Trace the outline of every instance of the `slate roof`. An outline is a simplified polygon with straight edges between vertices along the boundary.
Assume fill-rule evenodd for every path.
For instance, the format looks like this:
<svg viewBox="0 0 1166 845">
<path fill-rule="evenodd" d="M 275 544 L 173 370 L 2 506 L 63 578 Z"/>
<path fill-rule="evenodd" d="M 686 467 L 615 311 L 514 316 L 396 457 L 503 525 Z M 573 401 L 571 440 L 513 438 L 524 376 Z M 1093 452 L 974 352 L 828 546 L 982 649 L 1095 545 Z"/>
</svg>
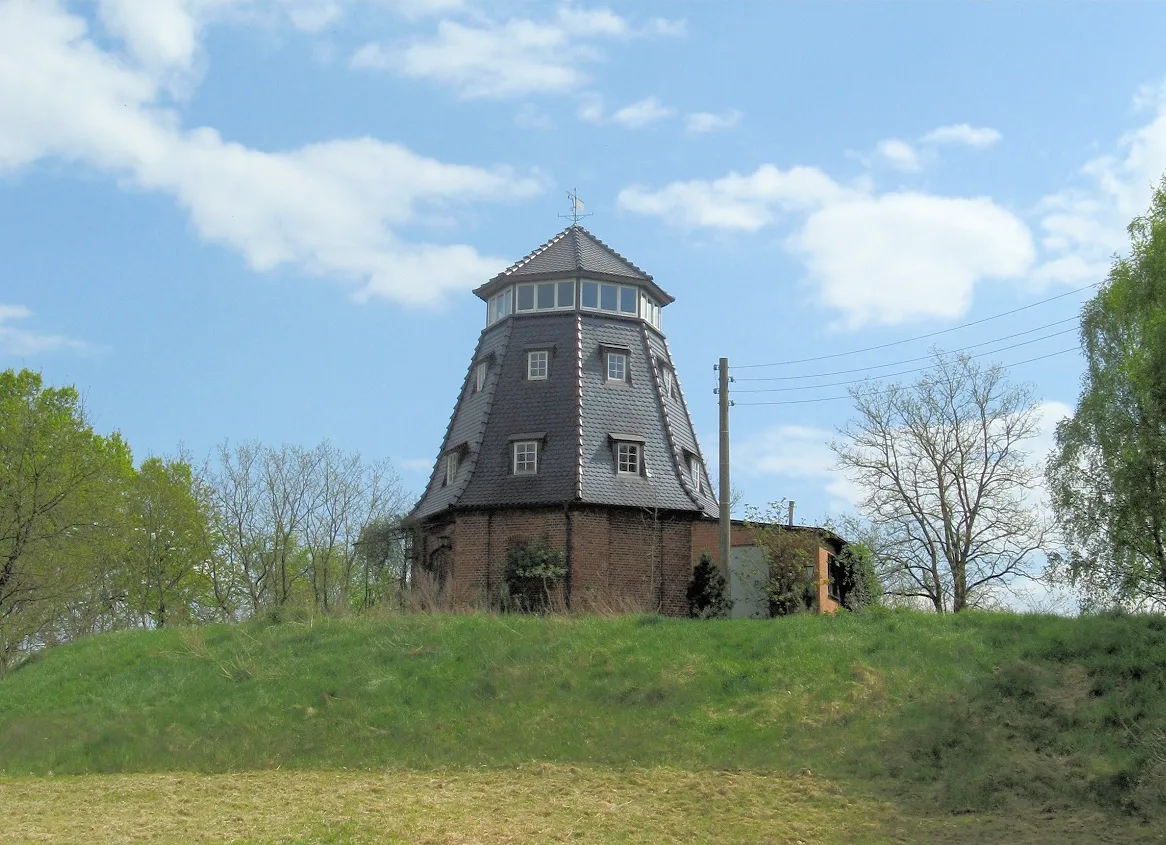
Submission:
<svg viewBox="0 0 1166 845">
<path fill-rule="evenodd" d="M 461 506 L 498 506 L 570 502 L 576 498 L 577 441 L 576 314 L 572 312 L 532 317 L 513 318 L 508 345 L 493 387 L 493 410 L 473 475 L 457 504 Z M 512 475 L 511 437 L 518 434 L 543 433 L 537 475 Z M 548 349 L 548 372 L 546 380 L 527 380 L 527 352 Z"/>
<path fill-rule="evenodd" d="M 675 372 L 664 336 L 640 319 L 592 312 L 560 311 L 510 315 L 482 331 L 427 487 L 408 520 L 425 520 L 452 509 L 579 503 L 693 512 L 716 518 L 717 505 L 682 392 L 671 390 L 668 374 Z M 651 278 L 579 227 L 573 225 L 497 278 L 511 279 L 578 271 L 590 276 L 622 274 L 644 287 Z M 538 473 L 531 475 L 513 475 L 512 443 L 520 436 L 540 441 Z M 642 442 L 643 472 L 639 475 L 617 474 L 614 441 L 621 439 Z M 607 382 L 605 352 L 615 348 L 628 354 L 627 383 Z M 549 352 L 547 379 L 527 379 L 527 353 L 543 349 Z M 453 482 L 447 484 L 445 456 L 455 450 L 460 458 Z M 483 390 L 476 391 L 475 366 L 485 360 L 489 366 Z M 694 484 L 689 457 L 700 460 L 700 473 Z"/>
<path fill-rule="evenodd" d="M 648 288 L 665 305 L 675 300 L 656 285 L 651 276 L 608 246 L 581 225 L 573 224 L 474 291 L 484 301 L 500 288 L 518 281 L 532 281 L 568 277 L 583 277 L 603 280 L 632 282 Z"/>
</svg>

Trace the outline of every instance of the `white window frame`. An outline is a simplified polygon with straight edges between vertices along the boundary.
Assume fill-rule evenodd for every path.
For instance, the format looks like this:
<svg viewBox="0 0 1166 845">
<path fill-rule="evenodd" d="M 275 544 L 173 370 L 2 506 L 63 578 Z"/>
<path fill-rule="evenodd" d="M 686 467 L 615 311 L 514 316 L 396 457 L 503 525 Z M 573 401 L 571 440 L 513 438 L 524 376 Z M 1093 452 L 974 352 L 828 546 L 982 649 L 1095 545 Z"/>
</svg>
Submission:
<svg viewBox="0 0 1166 845">
<path fill-rule="evenodd" d="M 514 291 L 513 287 L 507 287 L 506 289 L 490 299 L 487 303 L 487 326 L 490 326 L 513 313 L 514 295 Z"/>
<path fill-rule="evenodd" d="M 641 290 L 640 301 L 641 315 L 644 320 L 657 329 L 661 329 L 661 307 L 657 302 Z"/>
<path fill-rule="evenodd" d="M 512 445 L 512 471 L 514 475 L 536 475 L 538 471 L 539 457 L 539 440 L 527 440 L 525 441 L 515 441 Z"/>
<path fill-rule="evenodd" d="M 483 391 L 488 377 L 489 365 L 489 361 L 481 361 L 477 363 L 475 370 L 475 393 L 479 393 Z"/>
<path fill-rule="evenodd" d="M 514 290 L 514 308 L 517 313 L 528 313 L 564 310 L 575 310 L 577 285 L 575 279 L 560 279 L 518 284 Z M 532 293 L 532 308 L 518 308 L 518 296 L 520 289 L 530 288 Z M 545 286 L 550 286 L 552 293 L 552 304 L 548 306 L 539 306 L 539 290 Z M 560 301 L 560 294 L 566 292 L 561 289 L 565 284 L 571 287 L 570 301 Z"/>
<path fill-rule="evenodd" d="M 457 449 L 446 453 L 446 462 L 445 485 L 447 486 L 452 484 L 456 477 L 459 463 L 459 457 Z"/>
<path fill-rule="evenodd" d="M 607 351 L 606 356 L 605 365 L 606 381 L 617 383 L 627 383 L 628 368 L 629 362 L 627 353 L 616 351 Z M 619 370 L 621 375 L 617 376 L 613 375 L 613 365 L 617 360 L 622 362 Z"/>
<path fill-rule="evenodd" d="M 619 314 L 625 316 L 639 316 L 639 306 L 630 311 L 623 310 L 620 305 L 625 292 L 630 292 L 638 304 L 642 294 L 638 287 L 584 279 L 578 283 L 580 309 L 590 311 L 598 311 L 606 313 Z M 582 289 L 583 284 L 595 284 L 597 288 L 596 306 L 590 306 L 583 304 Z M 603 292 L 605 288 L 615 290 L 615 308 L 603 308 Z"/>
<path fill-rule="evenodd" d="M 549 350 L 533 350 L 528 352 L 527 357 L 527 379 L 532 381 L 537 380 L 547 380 L 549 373 Z M 536 362 L 540 362 L 541 366 L 536 367 Z"/>
<path fill-rule="evenodd" d="M 628 441 L 616 441 L 616 470 L 618 475 L 640 475 L 642 466 L 642 444 Z"/>
</svg>

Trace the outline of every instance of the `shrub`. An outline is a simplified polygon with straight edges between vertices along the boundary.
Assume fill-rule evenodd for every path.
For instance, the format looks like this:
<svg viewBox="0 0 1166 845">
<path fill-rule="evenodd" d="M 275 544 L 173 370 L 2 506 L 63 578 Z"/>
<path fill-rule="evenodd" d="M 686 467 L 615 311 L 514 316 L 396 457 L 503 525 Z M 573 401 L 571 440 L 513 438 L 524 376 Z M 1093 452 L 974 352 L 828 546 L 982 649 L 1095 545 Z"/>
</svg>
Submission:
<svg viewBox="0 0 1166 845">
<path fill-rule="evenodd" d="M 694 618 L 724 618 L 728 616 L 731 607 L 725 578 L 708 553 L 703 551 L 699 562 L 694 569 L 687 593 L 689 615 Z"/>
<path fill-rule="evenodd" d="M 553 549 L 546 538 L 538 538 L 512 547 L 508 552 L 506 582 L 508 590 L 508 604 L 511 609 L 528 612 L 545 612 L 551 603 L 552 592 L 564 578 L 567 572 L 561 550 Z"/>
<path fill-rule="evenodd" d="M 843 606 L 849 611 L 859 611 L 878 605 L 882 596 L 882 587 L 876 571 L 873 556 L 869 548 L 864 543 L 853 543 L 845 546 L 837 558 L 842 570 L 842 582 L 839 587 Z"/>
</svg>

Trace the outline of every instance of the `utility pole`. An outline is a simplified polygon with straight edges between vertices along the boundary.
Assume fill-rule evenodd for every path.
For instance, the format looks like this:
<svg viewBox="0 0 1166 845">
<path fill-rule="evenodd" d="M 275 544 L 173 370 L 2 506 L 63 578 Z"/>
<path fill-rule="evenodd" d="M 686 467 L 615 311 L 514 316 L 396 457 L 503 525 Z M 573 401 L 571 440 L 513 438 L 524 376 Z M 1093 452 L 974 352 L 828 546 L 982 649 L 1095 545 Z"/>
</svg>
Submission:
<svg viewBox="0 0 1166 845">
<path fill-rule="evenodd" d="M 730 510 L 730 488 L 731 484 L 729 456 L 729 388 L 730 378 L 727 358 L 720 358 L 718 367 L 719 373 L 719 458 L 719 529 L 721 567 L 727 575 L 730 570 L 731 527 Z"/>
</svg>

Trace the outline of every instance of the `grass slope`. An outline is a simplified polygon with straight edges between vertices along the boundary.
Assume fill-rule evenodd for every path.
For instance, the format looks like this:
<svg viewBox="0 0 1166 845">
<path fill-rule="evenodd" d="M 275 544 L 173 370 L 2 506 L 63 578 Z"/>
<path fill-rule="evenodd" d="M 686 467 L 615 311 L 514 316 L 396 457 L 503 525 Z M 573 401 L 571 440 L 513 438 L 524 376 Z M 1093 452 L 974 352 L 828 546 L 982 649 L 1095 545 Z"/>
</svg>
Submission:
<svg viewBox="0 0 1166 845">
<path fill-rule="evenodd" d="M 610 618 L 415 616 L 112 634 L 58 648 L 0 680 L 1 796 L 32 787 L 12 776 L 60 774 L 375 769 L 459 773 L 472 780 L 501 769 L 528 773 L 533 760 L 563 771 L 577 766 L 581 783 L 610 771 L 669 771 L 782 779 L 799 775 L 839 784 L 850 802 L 892 801 L 909 815 L 983 813 L 1048 821 L 1097 814 L 1109 820 L 1091 829 L 1157 831 L 1166 801 L 1166 620 L 1153 616 L 1064 618 L 979 614 L 944 617 L 898 613 L 753 621 L 700 622 L 643 617 Z"/>
</svg>

